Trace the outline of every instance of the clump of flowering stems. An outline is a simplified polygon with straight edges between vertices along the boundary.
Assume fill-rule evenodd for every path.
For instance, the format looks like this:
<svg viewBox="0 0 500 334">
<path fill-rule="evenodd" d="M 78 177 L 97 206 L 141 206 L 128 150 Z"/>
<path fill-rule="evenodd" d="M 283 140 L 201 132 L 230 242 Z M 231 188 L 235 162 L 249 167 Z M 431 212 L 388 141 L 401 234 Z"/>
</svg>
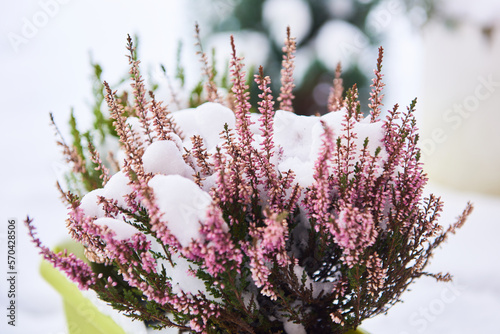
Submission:
<svg viewBox="0 0 500 334">
<path fill-rule="evenodd" d="M 233 53 L 230 61 L 232 88 L 228 95 L 234 99 L 228 104 L 234 112 L 235 128 L 219 128 L 222 142 L 211 155 L 205 148 L 203 138 L 198 135 L 191 137 L 191 147 L 183 147 L 183 160 L 195 171 L 189 180 L 202 190 L 208 177 L 216 180 L 209 190 L 210 200 L 204 219 L 200 219 L 197 237 L 186 243 L 178 238 L 157 201 L 158 195 L 151 186 L 156 174 L 146 170 L 142 157 L 147 147 L 159 142 L 179 141 L 184 136 L 165 106 L 146 90 L 134 52 L 134 47 L 129 39 L 133 102 L 121 98 L 105 83 L 106 99 L 125 157 L 120 171 L 126 175 L 131 191 L 121 200 L 98 196 L 105 217 L 120 221 L 135 232 L 126 237 L 120 236 L 107 224 L 98 224 L 95 216 L 86 215 L 77 194 L 62 191 L 70 210 L 68 225 L 71 237 L 85 247 L 87 257 L 85 261 L 64 253 L 56 254 L 43 245 L 35 234 L 31 218 L 26 220 L 31 236 L 44 258 L 62 271 L 82 289 L 94 289 L 100 298 L 116 309 L 155 328 L 178 327 L 180 331 L 206 333 L 278 333 L 296 325 L 306 333 L 344 333 L 359 326 L 363 320 L 387 311 L 416 278 L 429 275 L 442 282 L 451 279 L 448 274 L 426 272 L 425 268 L 437 247 L 463 225 L 473 206 L 469 204 L 455 223 L 445 230 L 437 223 L 443 205 L 440 198 L 431 195 L 424 199 L 422 192 L 427 179 L 419 160 L 418 135 L 414 115 L 415 101 L 403 112 L 397 104 L 382 120 L 382 47 L 380 49 L 369 107 L 371 114 L 365 117 L 361 112 L 356 85 L 343 94 L 339 65 L 329 101 L 329 111 L 342 114 L 339 134 L 322 120 L 321 144 L 314 166 L 312 184 L 300 186 L 293 170 L 281 171 L 275 165 L 283 151 L 274 142 L 275 103 L 270 87 L 270 80 L 261 69 L 254 79 L 260 90 L 258 106 L 258 131 L 254 130 L 243 58 L 237 57 L 233 39 Z M 279 97 L 280 107 L 292 112 L 293 65 L 294 40 L 288 35 L 284 48 L 282 89 Z M 195 277 L 206 286 L 197 292 L 181 290 L 171 279 L 181 262 L 190 264 L 187 274 Z M 369 150 L 370 138 L 359 140 L 355 128 L 360 123 L 379 123 L 383 134 L 380 147 Z M 95 189 L 106 186 L 110 176 L 95 147 L 90 145 L 87 153 L 91 158 L 91 165 L 99 177 L 94 177 Z M 83 148 L 70 146 L 61 140 L 67 159 L 81 179 L 90 173 L 76 153 Z M 210 76 L 206 95 L 213 100 L 219 95 Z M 126 123 L 129 116 L 138 117 L 140 133 Z M 256 142 L 257 131 L 262 140 Z"/>
</svg>

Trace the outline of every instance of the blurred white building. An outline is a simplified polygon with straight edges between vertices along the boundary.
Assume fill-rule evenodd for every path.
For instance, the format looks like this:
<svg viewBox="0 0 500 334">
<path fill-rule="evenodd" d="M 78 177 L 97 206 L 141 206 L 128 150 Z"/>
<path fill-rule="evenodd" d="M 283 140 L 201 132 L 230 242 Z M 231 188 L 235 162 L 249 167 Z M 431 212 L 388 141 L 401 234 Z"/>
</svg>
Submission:
<svg viewBox="0 0 500 334">
<path fill-rule="evenodd" d="M 423 112 L 421 145 L 427 172 L 432 180 L 463 190 L 477 191 L 500 195 L 500 132 L 498 128 L 500 121 L 500 1 L 464 1 L 448 0 L 443 3 L 442 9 L 434 19 L 424 26 L 423 33 L 424 57 L 424 68 L 419 108 Z"/>
</svg>

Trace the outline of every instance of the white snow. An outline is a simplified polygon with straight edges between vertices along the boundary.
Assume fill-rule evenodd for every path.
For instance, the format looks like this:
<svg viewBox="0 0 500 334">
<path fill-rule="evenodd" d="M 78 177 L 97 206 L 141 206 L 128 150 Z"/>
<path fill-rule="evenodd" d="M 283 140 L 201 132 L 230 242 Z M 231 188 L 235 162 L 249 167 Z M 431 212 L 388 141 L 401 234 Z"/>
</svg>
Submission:
<svg viewBox="0 0 500 334">
<path fill-rule="evenodd" d="M 104 194 L 107 199 L 111 199 L 117 201 L 119 207 L 127 208 L 125 196 L 132 192 L 132 188 L 128 184 L 130 181 L 127 175 L 121 171 L 119 171 L 112 176 L 109 180 L 104 187 Z"/>
<path fill-rule="evenodd" d="M 174 293 L 179 294 L 183 291 L 186 293 L 196 294 L 200 291 L 206 294 L 206 289 L 203 281 L 196 277 L 190 272 L 190 268 L 196 271 L 199 267 L 191 263 L 177 253 L 172 253 L 171 256 L 173 262 L 176 266 L 172 266 L 170 262 L 166 260 L 160 259 L 157 260 L 157 269 L 159 273 L 165 268 L 168 277 L 170 278 Z M 151 243 L 151 250 L 157 252 L 163 252 L 163 248 L 154 237 L 150 235 L 146 235 L 147 240 Z M 212 296 L 207 294 L 208 299 L 215 300 Z"/>
<path fill-rule="evenodd" d="M 284 329 L 287 334 L 307 334 L 307 333 L 303 325 L 294 323 L 290 321 L 284 321 L 283 323 Z"/>
<path fill-rule="evenodd" d="M 207 293 L 205 285 L 203 281 L 196 277 L 190 272 L 190 268 L 195 271 L 198 269 L 196 265 L 189 263 L 185 258 L 181 257 L 176 254 L 172 254 L 172 259 L 175 264 L 173 268 L 168 261 L 162 261 L 166 269 L 167 275 L 171 278 L 172 290 L 173 293 L 180 294 L 182 290 L 186 293 L 191 293 L 193 296 L 199 292 L 206 295 L 209 300 L 213 297 Z"/>
<path fill-rule="evenodd" d="M 124 197 L 132 192 L 132 188 L 128 185 L 129 181 L 128 177 L 123 172 L 119 171 L 112 176 L 103 188 L 96 189 L 88 193 L 82 198 L 80 206 L 86 216 L 93 217 L 103 217 L 105 213 L 101 205 L 98 204 L 99 200 L 99 196 L 101 196 L 114 201 L 117 201 L 118 206 L 122 208 L 128 208 Z"/>
<path fill-rule="evenodd" d="M 291 169 L 295 173 L 296 177 L 295 181 L 302 187 L 307 187 L 313 184 L 314 180 L 313 174 L 314 174 L 314 161 L 303 161 L 296 157 L 287 157 L 280 163 L 278 167 L 281 172 L 286 172 Z"/>
<path fill-rule="evenodd" d="M 312 285 L 312 294 L 314 298 L 317 298 L 321 293 L 325 294 L 331 292 L 335 286 L 335 283 L 331 282 L 317 282 L 313 281 L 306 273 L 307 277 L 305 284 L 306 288 L 308 288 L 309 289 Z M 294 274 L 298 277 L 299 281 L 300 281 L 302 277 L 305 272 L 304 268 L 298 265 L 294 265 Z"/>
<path fill-rule="evenodd" d="M 317 159 L 322 143 L 321 135 L 323 134 L 324 130 L 320 120 L 324 121 L 328 127 L 332 130 L 334 137 L 333 139 L 336 143 L 336 138 L 341 135 L 342 123 L 347 110 L 343 109 L 339 111 L 326 114 L 320 117 L 310 117 L 297 115 L 288 111 L 277 110 L 274 119 L 274 139 L 276 147 L 282 148 L 282 154 L 278 159 L 278 169 L 283 172 L 292 169 L 296 174 L 296 181 L 302 186 L 310 186 L 313 182 L 314 165 Z M 388 157 L 384 147 L 383 142 L 384 132 L 382 127 L 383 122 L 370 123 L 370 116 L 354 124 L 353 130 L 357 135 L 357 139 L 354 141 L 357 147 L 358 157 L 363 146 L 365 138 L 369 138 L 368 151 L 373 155 L 378 147 L 382 148 L 379 154 L 382 161 Z"/>
<path fill-rule="evenodd" d="M 85 215 L 89 217 L 97 217 L 97 218 L 105 216 L 105 212 L 102 206 L 98 205 L 98 201 L 100 196 L 105 196 L 105 192 L 103 188 L 100 188 L 93 190 L 85 195 L 81 200 L 80 207 Z"/>
<path fill-rule="evenodd" d="M 210 149 L 217 145 L 221 141 L 220 134 L 223 130 L 226 123 L 228 124 L 229 128 L 234 128 L 235 120 L 234 112 L 230 109 L 220 104 L 207 102 L 196 108 L 196 116 L 190 121 L 196 125 L 196 132 L 204 138 L 207 149 Z"/>
<path fill-rule="evenodd" d="M 182 129 L 186 141 L 190 142 L 190 138 L 194 135 L 199 135 L 204 139 L 207 150 L 211 149 L 221 142 L 220 134 L 224 129 L 224 124 L 227 123 L 230 129 L 234 129 L 235 123 L 235 117 L 233 112 L 228 108 L 220 104 L 207 102 L 194 109 L 185 109 L 171 113 L 172 116 L 177 125 Z"/>
<path fill-rule="evenodd" d="M 176 134 L 172 132 L 171 132 L 167 135 L 171 138 L 169 140 L 174 142 L 179 150 L 182 152 L 184 147 L 182 139 Z"/>
<path fill-rule="evenodd" d="M 316 123 L 319 123 L 319 118 L 315 117 L 301 116 L 287 111 L 277 110 L 274 119 L 274 137 L 275 145 L 283 148 L 286 157 L 294 157 L 299 159 L 302 161 L 306 161 L 310 159 L 310 149 L 312 142 L 312 129 Z"/>
<path fill-rule="evenodd" d="M 175 174 L 183 176 L 187 178 L 192 178 L 194 171 L 190 166 L 186 164 L 175 142 L 168 140 L 157 141 L 148 146 L 142 157 L 144 169 L 146 173 L 162 174 L 167 175 Z"/>
<path fill-rule="evenodd" d="M 192 240 L 200 237 L 199 231 L 200 223 L 206 219 L 206 215 L 208 208 L 211 203 L 211 198 L 209 194 L 201 189 L 192 181 L 178 175 L 155 175 L 149 182 L 149 186 L 153 189 L 156 202 L 160 210 L 163 214 L 163 220 L 167 222 L 169 230 L 175 235 L 183 247 L 187 247 Z"/>
<path fill-rule="evenodd" d="M 125 240 L 129 239 L 134 235 L 140 232 L 134 227 L 122 220 L 106 217 L 102 217 L 94 220 L 94 224 L 101 226 L 106 226 L 115 233 L 114 238 L 118 240 Z"/>
</svg>

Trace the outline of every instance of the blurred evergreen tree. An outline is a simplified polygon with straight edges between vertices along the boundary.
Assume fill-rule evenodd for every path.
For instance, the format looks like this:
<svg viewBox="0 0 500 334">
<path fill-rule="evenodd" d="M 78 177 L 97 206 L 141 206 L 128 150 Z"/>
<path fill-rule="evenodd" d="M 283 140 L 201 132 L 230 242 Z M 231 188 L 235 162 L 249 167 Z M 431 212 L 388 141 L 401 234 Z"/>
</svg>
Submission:
<svg viewBox="0 0 500 334">
<path fill-rule="evenodd" d="M 298 51 L 308 48 L 312 50 L 319 32 L 326 24 L 332 21 L 344 21 L 358 28 L 366 37 L 367 45 L 375 51 L 382 42 L 382 34 L 369 23 L 369 15 L 379 10 L 382 21 L 385 15 L 403 15 L 416 9 L 427 18 L 433 10 L 435 1 L 431 0 L 302 0 L 302 3 L 308 7 L 311 18 L 311 23 L 306 35 L 296 42 Z M 266 4 L 275 0 L 215 0 L 208 6 L 196 6 L 207 18 L 208 27 L 203 26 L 205 33 L 211 35 L 222 32 L 233 32 L 246 31 L 257 32 L 268 38 L 270 49 L 269 55 L 265 64 L 253 64 L 264 66 L 265 73 L 273 78 L 278 78 L 281 64 L 283 43 L 274 39 L 269 25 L 265 21 L 265 17 L 273 13 L 263 13 L 266 9 Z M 294 92 L 295 96 L 294 106 L 297 113 L 309 115 L 326 112 L 326 98 L 329 94 L 327 87 L 332 83 L 334 76 L 334 67 L 325 65 L 315 54 L 301 80 L 296 80 L 297 86 Z M 373 72 L 364 71 L 359 62 L 355 61 L 348 67 L 343 67 L 342 77 L 346 87 L 351 87 L 355 82 L 359 89 L 361 100 L 367 100 Z M 289 23 L 293 36 L 295 23 L 292 15 Z M 275 80 L 273 84 L 273 92 L 279 92 L 279 83 Z M 252 96 L 255 100 L 257 94 L 257 89 L 255 84 L 252 88 Z M 391 8 L 399 8 L 398 13 L 390 13 Z M 285 30 L 283 30 L 283 41 L 285 36 Z M 367 106 L 361 107 L 367 110 Z"/>
</svg>

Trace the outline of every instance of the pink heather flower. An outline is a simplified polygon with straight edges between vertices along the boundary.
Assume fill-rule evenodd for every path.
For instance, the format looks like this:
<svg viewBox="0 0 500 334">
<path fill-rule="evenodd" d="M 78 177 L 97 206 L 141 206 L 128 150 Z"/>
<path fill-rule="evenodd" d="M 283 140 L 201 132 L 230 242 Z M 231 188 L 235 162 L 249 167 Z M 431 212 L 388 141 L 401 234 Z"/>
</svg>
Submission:
<svg viewBox="0 0 500 334">
<path fill-rule="evenodd" d="M 68 228 L 72 238 L 84 246 L 87 259 L 100 266 L 90 266 L 72 254 L 51 252 L 36 236 L 30 218 L 26 220 L 30 236 L 44 257 L 84 289 L 93 288 L 101 298 L 135 319 L 163 327 L 175 327 L 183 332 L 266 333 L 285 332 L 286 323 L 292 322 L 308 333 L 342 334 L 359 326 L 364 319 L 388 311 L 412 281 L 420 276 L 430 276 L 442 281 L 451 279 L 446 273 L 430 274 L 424 270 L 435 250 L 464 223 L 473 208 L 469 204 L 456 223 L 444 231 L 437 221 L 443 204 L 437 196 L 422 197 L 427 179 L 419 159 L 418 130 L 414 116 L 415 100 L 404 113 L 396 105 L 382 121 L 382 47 L 379 52 L 370 99 L 370 116 L 364 119 L 356 85 L 345 93 L 338 65 L 326 115 L 305 117 L 293 113 L 293 78 L 295 43 L 289 30 L 284 49 L 279 111 L 275 109 L 269 78 L 261 67 L 255 81 L 260 90 L 258 103 L 252 108 L 242 58 L 237 57 L 233 38 L 230 71 L 232 86 L 224 98 L 216 85 L 216 75 L 200 45 L 206 93 L 196 95 L 196 100 L 225 101 L 225 106 L 212 102 L 201 107 L 171 112 L 146 89 L 130 37 L 127 45 L 132 83 L 131 101 L 104 83 L 106 100 L 124 159 L 120 164 L 114 160 L 116 176 L 101 158 L 103 152 L 86 137 L 89 152 L 83 154 L 60 138 L 64 154 L 72 167 L 72 179 L 81 181 L 89 192 L 83 198 L 59 187 L 65 201 L 69 206 Z"/>
<path fill-rule="evenodd" d="M 387 273 L 382 261 L 376 252 L 370 256 L 366 264 L 369 273 L 368 282 L 368 290 L 370 295 L 374 296 L 384 289 L 386 275 Z"/>
<path fill-rule="evenodd" d="M 42 245 L 41 241 L 36 236 L 35 229 L 32 224 L 32 220 L 28 216 L 25 223 L 28 228 L 30 237 L 40 250 L 40 254 L 56 268 L 65 273 L 73 282 L 77 283 L 79 288 L 83 290 L 86 290 L 92 287 L 96 282 L 96 276 L 88 264 L 82 260 L 77 258 L 74 254 L 67 254 L 66 251 L 57 253 L 52 252 L 50 249 Z"/>
<path fill-rule="evenodd" d="M 269 267 L 272 264 L 268 263 L 266 265 L 266 256 L 264 251 L 258 246 L 260 246 L 257 242 L 256 247 L 247 246 L 248 249 L 246 251 L 250 259 L 250 269 L 252 276 L 252 278 L 257 288 L 261 288 L 261 294 L 271 298 L 271 300 L 276 300 L 277 296 L 274 290 L 274 285 L 270 282 L 269 277 L 271 275 L 271 271 Z"/>
<path fill-rule="evenodd" d="M 378 118 L 381 112 L 380 106 L 383 106 L 382 101 L 384 95 L 380 93 L 385 85 L 382 81 L 383 74 L 381 74 L 383 53 L 383 49 L 381 46 L 379 49 L 379 56 L 377 60 L 377 67 L 374 71 L 375 77 L 371 86 L 373 89 L 370 93 L 370 102 L 369 107 L 371 108 L 370 112 L 371 116 L 371 122 L 375 122 Z"/>
<path fill-rule="evenodd" d="M 358 95 L 356 85 L 350 90 L 348 91 L 346 99 L 346 107 L 347 111 L 343 116 L 341 132 L 337 141 L 337 149 L 339 153 L 334 159 L 334 165 L 339 176 L 339 180 L 342 175 L 349 178 L 352 173 L 355 163 L 357 152 L 357 146 L 355 142 L 358 136 L 354 129 L 355 124 L 359 121 L 361 116 L 359 112 L 359 102 L 357 101 Z"/>
<path fill-rule="evenodd" d="M 243 259 L 243 255 L 232 241 L 228 226 L 222 217 L 222 213 L 219 208 L 212 205 L 207 213 L 207 219 L 200 228 L 200 232 L 202 238 L 191 243 L 189 247 L 182 252 L 189 259 L 202 262 L 202 266 L 206 269 L 209 274 L 217 278 L 220 273 L 229 270 L 235 270 L 239 272 L 241 263 Z M 224 256 L 219 255 L 224 254 Z"/>
<path fill-rule="evenodd" d="M 270 84 L 270 78 L 267 76 L 264 77 L 263 73 L 263 69 L 264 68 L 260 67 L 260 74 L 255 76 L 255 80 L 259 87 L 262 93 L 258 95 L 261 100 L 259 103 L 258 101 L 259 107 L 258 109 L 261 114 L 260 119 L 260 129 L 262 132 L 263 141 L 261 144 L 265 153 L 265 158 L 268 163 L 274 154 L 273 127 L 274 107 L 274 103 L 271 90 L 269 86 Z"/>
<path fill-rule="evenodd" d="M 339 111 L 344 105 L 343 97 L 342 97 L 344 90 L 343 81 L 341 77 L 342 68 L 340 63 L 338 63 L 336 68 L 335 77 L 333 81 L 333 85 L 331 88 L 329 96 L 327 105 L 328 107 L 328 111 L 331 112 Z"/>
<path fill-rule="evenodd" d="M 335 145 L 333 139 L 333 131 L 324 123 L 322 123 L 323 128 L 322 143 L 318 158 L 316 161 L 314 169 L 314 183 L 310 189 L 304 202 L 307 208 L 315 222 L 314 227 L 317 233 L 324 229 L 331 218 L 331 214 L 330 210 L 332 193 L 330 175 L 331 177 L 330 167 L 332 164 L 332 158 L 334 155 Z"/>
<path fill-rule="evenodd" d="M 286 251 L 286 241 L 288 238 L 288 224 L 286 220 L 275 213 L 266 213 L 267 218 L 263 221 L 267 226 L 257 228 L 259 234 L 258 237 L 258 241 L 259 245 L 270 261 L 274 258 L 280 266 L 285 266 L 291 263 Z"/>
<path fill-rule="evenodd" d="M 369 212 L 362 212 L 359 208 L 353 207 L 350 203 L 341 208 L 338 216 L 331 225 L 331 232 L 335 239 L 336 243 L 340 245 L 344 249 L 354 250 L 356 249 L 360 251 L 372 245 L 376 240 L 378 234 L 372 216 Z"/>
<path fill-rule="evenodd" d="M 295 97 L 293 94 L 293 90 L 295 86 L 293 78 L 295 51 L 296 53 L 296 43 L 295 38 L 291 37 L 290 32 L 290 26 L 287 29 L 287 37 L 285 41 L 285 45 L 282 50 L 283 52 L 283 56 L 281 74 L 281 83 L 280 94 L 278 100 L 280 103 L 280 110 L 293 111 L 293 107 L 292 102 Z"/>
<path fill-rule="evenodd" d="M 250 111 L 251 105 L 249 102 L 249 97 L 248 86 L 246 83 L 246 74 L 243 68 L 242 58 L 236 56 L 236 50 L 233 37 L 231 41 L 233 52 L 232 57 L 230 62 L 232 82 L 233 84 L 232 91 L 235 97 L 235 103 L 236 129 L 243 147 L 242 147 L 247 153 L 250 148 L 250 146 L 253 141 L 253 134 L 250 130 L 250 127 L 253 123 L 250 118 Z"/>
</svg>

